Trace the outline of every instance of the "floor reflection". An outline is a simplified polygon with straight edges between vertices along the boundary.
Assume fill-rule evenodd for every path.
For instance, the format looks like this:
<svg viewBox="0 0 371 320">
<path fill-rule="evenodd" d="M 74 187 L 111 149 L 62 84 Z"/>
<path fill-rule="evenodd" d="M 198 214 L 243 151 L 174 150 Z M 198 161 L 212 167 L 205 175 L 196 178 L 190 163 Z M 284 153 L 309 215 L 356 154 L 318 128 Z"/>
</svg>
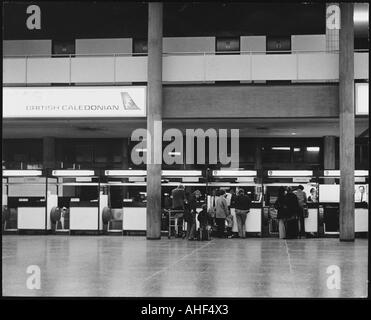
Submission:
<svg viewBox="0 0 371 320">
<path fill-rule="evenodd" d="M 61 236 L 3 236 L 2 260 L 3 274 L 3 296 L 76 296 L 171 297 L 365 297 L 367 292 L 367 267 L 368 244 L 366 239 L 358 239 L 353 243 L 344 243 L 336 239 L 314 239 L 288 240 L 251 238 L 247 239 L 214 239 L 209 242 L 190 242 L 185 240 L 164 238 L 160 241 L 148 241 L 143 237 Z M 41 270 L 41 288 L 37 290 L 29 290 L 26 286 L 27 276 L 26 270 L 29 265 L 38 265 Z M 338 265 L 341 271 L 341 290 L 327 288 L 327 268 L 331 265 Z"/>
</svg>

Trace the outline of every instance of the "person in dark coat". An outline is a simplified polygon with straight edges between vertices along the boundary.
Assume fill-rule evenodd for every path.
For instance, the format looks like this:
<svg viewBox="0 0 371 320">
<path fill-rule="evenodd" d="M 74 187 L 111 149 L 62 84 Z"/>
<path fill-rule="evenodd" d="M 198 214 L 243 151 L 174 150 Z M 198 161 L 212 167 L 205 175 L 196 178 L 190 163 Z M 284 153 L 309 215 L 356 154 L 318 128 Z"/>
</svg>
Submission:
<svg viewBox="0 0 371 320">
<path fill-rule="evenodd" d="M 186 197 L 184 187 L 183 185 L 179 184 L 177 188 L 173 189 L 171 193 L 172 201 L 172 209 L 175 210 L 180 210 L 174 216 L 176 220 L 177 230 L 178 230 L 177 235 L 177 236 L 181 236 L 183 233 L 182 227 L 183 225 L 183 219 L 185 207 Z"/>
<path fill-rule="evenodd" d="M 298 217 L 300 209 L 299 204 L 299 202 L 297 196 L 293 193 L 291 188 L 288 188 L 287 193 L 285 197 L 285 203 L 287 208 L 286 229 L 286 238 L 297 238 L 299 230 L 298 229 Z"/>
<path fill-rule="evenodd" d="M 251 205 L 251 201 L 250 199 L 245 193 L 244 189 L 240 189 L 238 193 L 238 195 L 235 200 L 235 210 L 238 229 L 238 234 L 240 238 L 245 238 L 246 236 L 246 222 L 247 214 L 249 213 Z"/>
<path fill-rule="evenodd" d="M 281 186 L 278 191 L 278 196 L 276 201 L 274 205 L 274 207 L 277 211 L 277 218 L 279 226 L 279 238 L 281 239 L 285 239 L 286 237 L 286 229 L 285 225 L 287 216 L 287 208 L 285 198 L 286 193 L 286 189 L 282 186 Z"/>
<path fill-rule="evenodd" d="M 212 228 L 213 223 L 213 219 L 207 209 L 207 205 L 205 204 L 202 205 L 202 209 L 199 213 L 197 218 L 200 224 L 200 240 L 204 240 L 204 237 L 203 239 L 202 235 L 207 234 L 206 240 L 210 240 L 211 226 Z"/>
<path fill-rule="evenodd" d="M 187 239 L 190 240 L 195 240 L 196 223 L 197 205 L 199 202 L 201 196 L 201 192 L 197 189 L 194 193 L 186 192 L 186 195 L 187 203 L 185 206 L 185 210 L 187 226 Z"/>
</svg>

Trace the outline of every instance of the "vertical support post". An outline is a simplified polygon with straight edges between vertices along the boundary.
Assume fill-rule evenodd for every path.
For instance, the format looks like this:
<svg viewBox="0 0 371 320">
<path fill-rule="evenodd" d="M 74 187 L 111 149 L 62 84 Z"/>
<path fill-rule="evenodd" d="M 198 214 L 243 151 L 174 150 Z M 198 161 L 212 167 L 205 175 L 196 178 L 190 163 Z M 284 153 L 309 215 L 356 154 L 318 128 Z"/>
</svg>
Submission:
<svg viewBox="0 0 371 320">
<path fill-rule="evenodd" d="M 161 180 L 162 146 L 162 128 L 161 124 L 162 116 L 162 52 L 163 30 L 163 4 L 158 2 L 148 2 L 148 66 L 148 95 L 147 118 L 147 131 L 150 136 L 149 140 L 147 136 L 147 232 L 147 239 L 161 239 Z"/>
<path fill-rule="evenodd" d="M 340 219 L 339 223 L 340 229 L 340 241 L 354 241 L 355 234 L 354 227 L 354 180 L 355 158 L 355 130 L 354 107 L 354 24 L 353 19 L 354 3 L 340 3 L 341 20 L 341 26 L 339 34 L 339 88 L 340 120 Z"/>
</svg>

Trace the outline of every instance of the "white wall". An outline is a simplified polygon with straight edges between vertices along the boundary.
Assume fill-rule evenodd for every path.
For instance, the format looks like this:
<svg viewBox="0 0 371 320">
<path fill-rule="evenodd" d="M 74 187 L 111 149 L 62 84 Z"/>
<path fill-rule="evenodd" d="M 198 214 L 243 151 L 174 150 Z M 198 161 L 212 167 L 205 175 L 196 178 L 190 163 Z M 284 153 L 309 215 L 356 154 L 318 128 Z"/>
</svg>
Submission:
<svg viewBox="0 0 371 320">
<path fill-rule="evenodd" d="M 291 38 L 291 45 L 292 51 L 326 51 L 326 35 L 324 34 L 322 35 L 292 35 Z"/>
<path fill-rule="evenodd" d="M 127 53 L 132 54 L 132 38 L 118 38 L 116 39 L 76 39 L 76 45 L 75 49 L 77 54 L 114 54 L 112 53 L 118 54 Z"/>
<path fill-rule="evenodd" d="M 240 48 L 241 52 L 246 51 L 251 51 L 256 52 L 265 53 L 266 49 L 266 36 L 241 36 L 240 41 Z"/>
<path fill-rule="evenodd" d="M 167 53 L 168 52 L 174 53 L 183 52 L 215 52 L 215 37 L 187 37 L 175 38 L 169 37 L 167 38 L 163 38 L 163 52 Z"/>
<path fill-rule="evenodd" d="M 3 40 L 3 56 L 20 55 L 51 55 L 52 51 L 52 40 Z"/>
</svg>

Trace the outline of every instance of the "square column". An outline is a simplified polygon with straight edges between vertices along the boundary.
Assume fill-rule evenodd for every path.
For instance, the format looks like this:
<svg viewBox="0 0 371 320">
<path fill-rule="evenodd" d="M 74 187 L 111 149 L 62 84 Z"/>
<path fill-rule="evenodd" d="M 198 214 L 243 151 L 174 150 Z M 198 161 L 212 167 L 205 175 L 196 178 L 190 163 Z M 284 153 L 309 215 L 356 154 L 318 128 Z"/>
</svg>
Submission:
<svg viewBox="0 0 371 320">
<path fill-rule="evenodd" d="M 161 175 L 162 153 L 162 128 L 161 124 L 162 116 L 162 53 L 163 31 L 163 4 L 158 2 L 148 2 L 148 13 L 148 94 L 147 117 L 147 131 L 150 137 L 147 137 L 147 227 L 147 238 L 152 240 L 161 238 Z"/>
<path fill-rule="evenodd" d="M 354 180 L 355 158 L 355 130 L 354 107 L 354 24 L 353 19 L 354 3 L 341 3 L 340 7 L 341 13 L 341 26 L 339 34 L 339 98 L 340 132 L 340 219 L 339 223 L 340 229 L 340 241 L 354 241 L 355 234 L 354 213 L 355 208 L 354 203 Z"/>
</svg>

